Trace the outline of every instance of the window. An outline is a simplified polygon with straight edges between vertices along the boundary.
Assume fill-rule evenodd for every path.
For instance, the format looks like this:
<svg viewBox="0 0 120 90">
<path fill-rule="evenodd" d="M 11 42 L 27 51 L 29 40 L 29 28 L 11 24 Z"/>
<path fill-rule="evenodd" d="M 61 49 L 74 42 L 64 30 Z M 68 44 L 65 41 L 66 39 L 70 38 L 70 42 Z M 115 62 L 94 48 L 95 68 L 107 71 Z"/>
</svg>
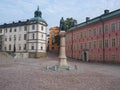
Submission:
<svg viewBox="0 0 120 90">
<path fill-rule="evenodd" d="M 82 48 L 82 42 L 81 44 L 81 50 Z"/>
<path fill-rule="evenodd" d="M 27 26 L 24 26 L 24 31 L 27 31 Z"/>
<path fill-rule="evenodd" d="M 43 30 L 43 26 L 41 26 L 41 30 Z"/>
<path fill-rule="evenodd" d="M 34 44 L 32 44 L 31 49 L 34 50 Z"/>
<path fill-rule="evenodd" d="M 14 40 L 16 40 L 16 35 L 14 35 Z"/>
<path fill-rule="evenodd" d="M 106 39 L 104 44 L 106 45 L 104 45 L 107 49 L 108 47 L 108 40 Z"/>
<path fill-rule="evenodd" d="M 89 38 L 91 35 L 91 30 L 89 30 Z"/>
<path fill-rule="evenodd" d="M 19 34 L 19 42 L 21 39 L 21 34 Z"/>
<path fill-rule="evenodd" d="M 120 32 L 120 20 L 118 23 L 118 29 Z"/>
<path fill-rule="evenodd" d="M 43 39 L 43 34 L 41 36 Z"/>
<path fill-rule="evenodd" d="M 24 50 L 26 50 L 26 44 L 24 44 Z"/>
<path fill-rule="evenodd" d="M 14 29 L 14 32 L 16 32 L 16 29 Z"/>
<path fill-rule="evenodd" d="M 102 40 L 99 40 L 99 48 L 102 48 Z"/>
<path fill-rule="evenodd" d="M 116 27 L 115 29 L 115 23 L 112 23 L 111 26 L 111 32 L 115 32 Z"/>
<path fill-rule="evenodd" d="M 4 48 L 6 52 L 7 48 L 7 47 L 5 46 Z"/>
<path fill-rule="evenodd" d="M 41 50 L 43 50 L 43 47 L 41 45 Z"/>
<path fill-rule="evenodd" d="M 9 50 L 11 50 L 11 43 L 9 46 Z"/>
<path fill-rule="evenodd" d="M 21 31 L 21 25 L 19 28 L 19 31 Z"/>
<path fill-rule="evenodd" d="M 108 25 L 105 25 L 104 30 L 105 30 L 104 33 L 108 33 Z"/>
<path fill-rule="evenodd" d="M 28 35 L 24 34 L 24 40 L 26 40 L 27 36 Z"/>
<path fill-rule="evenodd" d="M 82 32 L 80 33 L 81 35 L 80 34 L 81 38 L 82 38 Z"/>
<path fill-rule="evenodd" d="M 120 48 L 120 38 L 119 36 L 118 45 Z"/>
<path fill-rule="evenodd" d="M 100 55 L 100 60 L 102 60 L 102 55 Z"/>
<path fill-rule="evenodd" d="M 94 48 L 96 48 L 96 41 L 94 41 Z"/>
<path fill-rule="evenodd" d="M 116 55 L 114 53 L 112 56 L 112 57 L 113 62 L 116 58 Z"/>
<path fill-rule="evenodd" d="M 10 32 L 12 32 L 12 28 L 10 28 Z"/>
<path fill-rule="evenodd" d="M 0 33 L 2 33 L 2 29 L 1 28 Z"/>
<path fill-rule="evenodd" d="M 7 27 L 5 30 L 6 34 L 7 32 Z"/>
<path fill-rule="evenodd" d="M 21 50 L 21 44 L 19 44 L 19 50 Z"/>
<path fill-rule="evenodd" d="M 56 33 L 52 32 L 52 46 L 55 42 L 55 34 Z"/>
<path fill-rule="evenodd" d="M 103 34 L 102 33 L 102 28 L 101 25 L 98 29 L 99 31 L 99 35 Z"/>
<path fill-rule="evenodd" d="M 7 41 L 7 36 L 5 36 L 5 41 Z"/>
<path fill-rule="evenodd" d="M 35 25 L 32 25 L 32 30 L 36 29 L 35 28 Z"/>
<path fill-rule="evenodd" d="M 108 60 L 109 59 L 108 55 L 105 55 L 105 59 Z"/>
<path fill-rule="evenodd" d="M 11 41 L 11 36 L 12 38 L 11 34 L 9 37 L 9 41 Z"/>
<path fill-rule="evenodd" d="M 89 42 L 89 50 L 91 47 L 91 42 Z"/>
<path fill-rule="evenodd" d="M 94 35 L 95 37 L 96 35 L 96 29 L 93 29 Z"/>
<path fill-rule="evenodd" d="M 96 54 L 94 54 L 94 60 L 96 60 Z"/>
<path fill-rule="evenodd" d="M 35 38 L 35 34 L 33 32 L 32 37 L 33 40 Z"/>
<path fill-rule="evenodd" d="M 87 47 L 87 43 L 85 43 L 85 50 Z"/>
<path fill-rule="evenodd" d="M 115 38 L 113 38 L 112 41 L 112 47 L 115 47 Z"/>
<path fill-rule="evenodd" d="M 87 32 L 85 30 L 85 39 L 87 35 L 86 36 Z"/>
</svg>

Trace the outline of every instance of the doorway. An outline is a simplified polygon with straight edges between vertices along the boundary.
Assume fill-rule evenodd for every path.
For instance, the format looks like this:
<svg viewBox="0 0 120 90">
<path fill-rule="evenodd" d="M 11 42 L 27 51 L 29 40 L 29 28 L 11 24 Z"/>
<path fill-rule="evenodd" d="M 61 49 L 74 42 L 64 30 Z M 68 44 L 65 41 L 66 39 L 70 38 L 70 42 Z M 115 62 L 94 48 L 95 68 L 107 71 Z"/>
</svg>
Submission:
<svg viewBox="0 0 120 90">
<path fill-rule="evenodd" d="M 88 53 L 84 52 L 84 61 L 87 61 L 87 54 Z"/>
</svg>

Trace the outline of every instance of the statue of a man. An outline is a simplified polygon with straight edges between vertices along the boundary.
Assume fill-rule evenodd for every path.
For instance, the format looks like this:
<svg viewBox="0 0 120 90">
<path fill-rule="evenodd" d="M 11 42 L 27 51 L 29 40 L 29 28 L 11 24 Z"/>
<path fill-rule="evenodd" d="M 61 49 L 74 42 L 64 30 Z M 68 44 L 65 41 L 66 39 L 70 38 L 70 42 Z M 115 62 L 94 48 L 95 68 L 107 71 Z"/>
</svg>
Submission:
<svg viewBox="0 0 120 90">
<path fill-rule="evenodd" d="M 62 17 L 60 21 L 60 30 L 65 31 L 65 23 L 63 17 Z"/>
</svg>

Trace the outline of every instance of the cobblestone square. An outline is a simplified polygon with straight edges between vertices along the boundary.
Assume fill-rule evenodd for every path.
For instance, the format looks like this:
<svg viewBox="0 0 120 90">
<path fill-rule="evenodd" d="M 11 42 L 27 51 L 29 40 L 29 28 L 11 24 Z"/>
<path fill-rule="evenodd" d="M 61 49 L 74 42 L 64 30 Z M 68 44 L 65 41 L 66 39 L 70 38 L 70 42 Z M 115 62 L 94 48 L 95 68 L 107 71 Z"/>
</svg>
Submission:
<svg viewBox="0 0 120 90">
<path fill-rule="evenodd" d="M 45 70 L 46 66 L 50 66 L 54 65 L 58 63 L 58 59 L 56 56 L 52 55 L 48 56 L 48 57 L 40 59 L 24 59 L 14 60 L 14 62 L 9 64 L 1 64 L 0 67 L 0 90 L 120 90 L 120 66 L 118 65 L 103 64 L 82 62 L 76 61 L 69 61 L 67 62 L 71 65 L 77 65 L 79 68 L 79 70 L 77 71 L 64 72 L 56 71 L 47 71 Z"/>
</svg>

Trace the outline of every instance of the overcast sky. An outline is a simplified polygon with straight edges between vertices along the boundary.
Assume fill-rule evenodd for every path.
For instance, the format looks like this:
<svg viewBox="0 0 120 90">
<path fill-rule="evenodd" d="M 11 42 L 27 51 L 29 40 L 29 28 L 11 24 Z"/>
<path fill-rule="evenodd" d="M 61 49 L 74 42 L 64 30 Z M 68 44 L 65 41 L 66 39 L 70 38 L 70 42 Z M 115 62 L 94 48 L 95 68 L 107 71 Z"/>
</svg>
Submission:
<svg viewBox="0 0 120 90">
<path fill-rule="evenodd" d="M 50 27 L 59 26 L 59 22 L 61 18 L 62 17 L 66 18 L 68 17 L 72 17 L 78 21 L 78 23 L 84 22 L 86 17 L 88 17 L 93 18 L 98 16 L 102 14 L 104 14 L 103 13 L 105 9 L 110 9 L 108 10 L 113 11 L 117 9 L 120 9 L 120 0 L 0 0 L 0 24 L 13 22 L 13 21 L 17 22 L 19 20 L 24 20 L 32 18 L 34 16 L 34 12 L 37 8 L 38 4 L 40 9 L 41 10 L 43 19 L 45 19 L 48 24 L 48 33 Z"/>
</svg>

